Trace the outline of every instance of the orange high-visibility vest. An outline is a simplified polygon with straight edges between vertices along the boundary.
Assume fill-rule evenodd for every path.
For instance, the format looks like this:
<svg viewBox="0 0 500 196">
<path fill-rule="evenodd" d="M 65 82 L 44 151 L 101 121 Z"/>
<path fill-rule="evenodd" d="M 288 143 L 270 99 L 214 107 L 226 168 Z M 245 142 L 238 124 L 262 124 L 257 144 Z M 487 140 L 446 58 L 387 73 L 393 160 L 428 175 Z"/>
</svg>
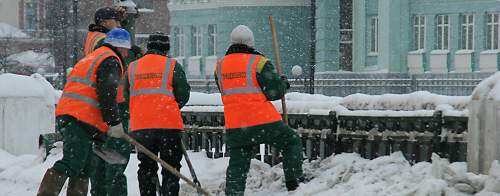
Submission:
<svg viewBox="0 0 500 196">
<path fill-rule="evenodd" d="M 122 73 L 122 78 L 120 82 L 120 84 L 117 91 L 117 102 L 120 103 L 126 102 L 126 101 L 123 95 L 124 83 L 125 75 L 126 74 Z"/>
<path fill-rule="evenodd" d="M 96 89 L 97 83 L 97 76 L 96 71 L 102 61 L 106 58 L 112 56 L 121 59 L 108 47 L 101 47 L 96 50 L 85 57 L 77 63 L 69 75 L 67 83 L 63 90 L 63 92 L 55 111 L 56 116 L 61 115 L 70 115 L 81 121 L 85 122 L 95 127 L 104 132 L 106 132 L 108 128 L 107 123 L 103 121 L 102 114 L 100 110 L 99 102 Z M 123 68 L 120 59 L 120 65 L 123 71 Z"/>
<path fill-rule="evenodd" d="M 95 50 L 96 50 L 95 45 L 97 42 L 105 38 L 106 36 L 106 34 L 101 32 L 95 31 L 93 31 L 88 33 L 85 46 L 85 50 L 84 52 L 85 56 L 89 54 Z"/>
<path fill-rule="evenodd" d="M 222 100 L 224 107 L 225 124 L 226 128 L 240 128 L 269 123 L 282 120 L 282 117 L 271 102 L 267 100 L 258 83 L 256 77 L 256 73 L 261 71 L 256 69 L 259 59 L 263 56 L 259 55 L 242 53 L 232 53 L 220 59 L 217 66 L 217 74 Z"/>
<path fill-rule="evenodd" d="M 162 128 L 167 129 L 184 129 L 183 121 L 181 117 L 181 113 L 173 92 L 172 80 L 173 72 L 176 60 L 157 54 L 148 54 L 140 59 L 132 62 L 128 69 L 130 86 L 130 97 L 129 101 L 130 119 L 130 130 Z"/>
</svg>

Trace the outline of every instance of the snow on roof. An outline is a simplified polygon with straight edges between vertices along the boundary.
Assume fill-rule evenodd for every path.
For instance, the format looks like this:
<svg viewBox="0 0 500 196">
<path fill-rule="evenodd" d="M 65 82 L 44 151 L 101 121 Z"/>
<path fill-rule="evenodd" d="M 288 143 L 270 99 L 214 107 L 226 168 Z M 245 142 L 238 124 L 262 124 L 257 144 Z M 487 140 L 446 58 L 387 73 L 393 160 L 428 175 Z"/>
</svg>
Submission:
<svg viewBox="0 0 500 196">
<path fill-rule="evenodd" d="M 32 36 L 30 36 L 18 29 L 14 27 L 13 26 L 6 23 L 0 23 L 0 37 L 5 37 L 22 38 L 29 38 Z"/>
<path fill-rule="evenodd" d="M 5 59 L 9 60 L 13 60 L 18 61 L 22 64 L 29 65 L 47 65 L 54 66 L 55 64 L 54 57 L 49 53 L 37 53 L 31 50 L 30 51 L 26 51 L 10 55 Z"/>
<path fill-rule="evenodd" d="M 53 86 L 42 76 L 39 74 L 34 74 L 30 76 L 19 75 L 15 74 L 6 73 L 4 74 L 0 74 L 0 97 L 45 97 L 46 103 L 48 105 L 54 105 L 56 97 Z"/>
</svg>

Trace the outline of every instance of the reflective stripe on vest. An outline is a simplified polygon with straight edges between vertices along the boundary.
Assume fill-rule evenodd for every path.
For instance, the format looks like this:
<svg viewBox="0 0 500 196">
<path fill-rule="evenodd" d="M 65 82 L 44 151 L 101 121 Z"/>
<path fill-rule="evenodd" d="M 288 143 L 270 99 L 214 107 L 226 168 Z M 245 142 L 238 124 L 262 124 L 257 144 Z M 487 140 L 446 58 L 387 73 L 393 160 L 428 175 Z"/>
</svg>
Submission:
<svg viewBox="0 0 500 196">
<path fill-rule="evenodd" d="M 73 82 L 89 86 L 93 88 L 97 88 L 95 87 L 97 86 L 95 82 L 91 80 L 92 72 L 93 69 L 96 64 L 104 55 L 110 54 L 113 52 L 104 52 L 96 58 L 95 59 L 92 63 L 88 70 L 85 78 L 75 76 L 73 77 L 68 78 L 68 82 Z M 64 94 L 63 95 L 64 97 Z"/>
<path fill-rule="evenodd" d="M 169 79 L 169 75 L 173 60 L 169 58 L 168 57 L 165 64 L 165 68 L 163 74 L 161 87 L 159 88 L 150 88 L 140 89 L 134 90 L 134 83 L 135 77 L 130 77 L 130 89 L 131 89 L 130 93 L 130 97 L 134 96 L 150 94 L 162 94 L 167 96 L 174 97 L 174 95 L 173 91 L 167 89 Z M 130 70 L 130 76 L 135 76 L 135 69 L 138 61 L 134 61 Z"/>
<path fill-rule="evenodd" d="M 252 75 L 252 71 L 254 62 L 258 62 L 259 61 L 261 56 L 260 55 L 252 54 L 247 64 L 246 71 L 246 82 L 247 86 L 238 88 L 226 89 L 223 88 L 222 75 L 222 66 L 218 66 L 218 71 L 217 75 L 221 91 L 220 91 L 222 96 L 243 93 L 262 93 L 262 90 L 258 87 L 253 87 L 252 84 L 252 79 L 253 81 Z M 219 61 L 219 65 L 223 64 L 224 57 Z"/>
<path fill-rule="evenodd" d="M 98 109 L 100 109 L 99 102 L 89 97 L 81 95 L 76 93 L 71 92 L 67 92 L 62 94 L 61 98 L 65 98 L 65 97 L 74 99 L 88 104 L 93 106 L 94 107 Z"/>
<path fill-rule="evenodd" d="M 94 51 L 95 50 L 94 46 L 96 39 L 102 36 L 106 36 L 106 34 L 101 32 L 89 32 L 87 38 L 85 48 L 85 55 L 87 55 Z"/>
</svg>

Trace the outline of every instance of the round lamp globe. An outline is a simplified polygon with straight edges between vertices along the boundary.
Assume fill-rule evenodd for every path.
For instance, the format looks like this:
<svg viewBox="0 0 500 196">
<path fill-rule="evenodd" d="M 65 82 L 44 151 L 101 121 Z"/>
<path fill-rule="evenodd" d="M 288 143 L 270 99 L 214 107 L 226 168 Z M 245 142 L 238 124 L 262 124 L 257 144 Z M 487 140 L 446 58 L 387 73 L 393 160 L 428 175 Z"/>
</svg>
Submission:
<svg viewBox="0 0 500 196">
<path fill-rule="evenodd" d="M 299 65 L 295 65 L 292 69 L 292 73 L 294 76 L 298 76 L 302 74 L 302 69 Z"/>
</svg>

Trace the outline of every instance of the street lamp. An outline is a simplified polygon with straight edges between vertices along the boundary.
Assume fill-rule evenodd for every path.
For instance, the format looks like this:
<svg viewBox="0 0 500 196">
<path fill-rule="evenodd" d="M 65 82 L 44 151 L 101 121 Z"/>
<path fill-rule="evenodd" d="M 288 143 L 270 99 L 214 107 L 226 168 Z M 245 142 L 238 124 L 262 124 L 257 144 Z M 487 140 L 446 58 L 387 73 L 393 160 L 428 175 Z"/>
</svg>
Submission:
<svg viewBox="0 0 500 196">
<path fill-rule="evenodd" d="M 131 41 L 134 46 L 135 42 L 135 24 L 136 20 L 139 16 L 139 13 L 135 3 L 131 0 L 116 0 L 114 5 L 118 7 L 123 7 L 126 11 L 126 20 L 130 21 L 129 22 L 129 28 L 125 29 L 130 33 L 131 39 Z"/>
<path fill-rule="evenodd" d="M 306 78 L 302 79 L 301 75 L 302 73 L 302 67 L 298 65 L 294 65 L 296 66 L 292 67 L 292 73 L 295 77 L 299 79 L 299 81 L 303 83 L 304 87 L 304 92 L 307 92 L 307 87 Z"/>
<path fill-rule="evenodd" d="M 314 94 L 314 66 L 310 66 L 310 73 L 309 80 L 306 75 L 305 77 L 304 75 L 303 80 L 301 76 L 302 72 L 302 67 L 298 65 L 294 65 L 296 66 L 292 67 L 292 74 L 297 78 L 298 78 L 300 82 L 303 82 L 304 86 L 304 92 L 307 93 Z"/>
<path fill-rule="evenodd" d="M 297 77 L 301 75 L 302 73 L 302 69 L 299 65 L 295 65 L 292 69 L 292 74 Z"/>
</svg>

